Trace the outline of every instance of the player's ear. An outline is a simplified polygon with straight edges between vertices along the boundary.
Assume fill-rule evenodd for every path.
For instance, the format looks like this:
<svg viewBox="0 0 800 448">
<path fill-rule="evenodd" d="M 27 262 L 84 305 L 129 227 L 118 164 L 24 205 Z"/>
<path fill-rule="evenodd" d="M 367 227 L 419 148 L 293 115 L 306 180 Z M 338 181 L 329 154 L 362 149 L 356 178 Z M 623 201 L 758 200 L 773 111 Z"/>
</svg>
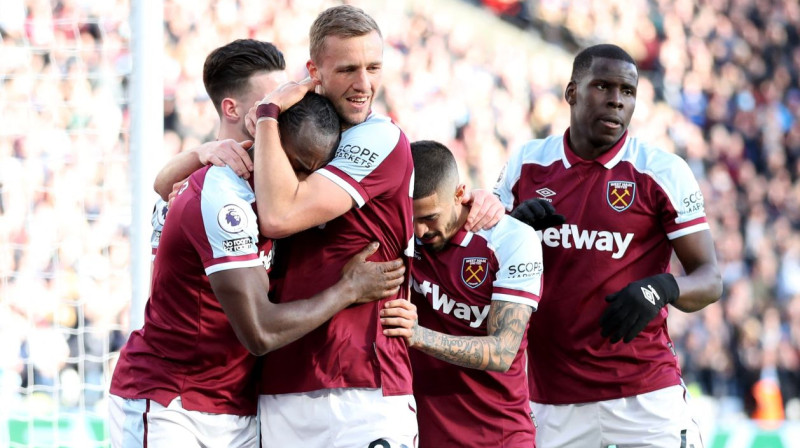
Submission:
<svg viewBox="0 0 800 448">
<path fill-rule="evenodd" d="M 565 90 L 564 97 L 568 104 L 573 105 L 576 103 L 575 94 L 577 87 L 575 81 L 571 80 L 567 85 Z"/>
<path fill-rule="evenodd" d="M 463 184 L 460 184 L 456 187 L 455 196 L 454 198 L 455 204 L 461 204 L 465 194 L 466 194 L 466 185 L 462 183 Z"/>
<path fill-rule="evenodd" d="M 237 103 L 234 99 L 226 97 L 222 100 L 220 109 L 221 111 L 222 118 L 229 121 L 238 121 L 241 117 L 236 107 Z"/>
<path fill-rule="evenodd" d="M 318 83 L 319 81 L 319 70 L 315 63 L 314 64 L 313 60 L 309 59 L 306 64 L 306 67 L 309 73 L 309 75 L 314 81 Z"/>
</svg>

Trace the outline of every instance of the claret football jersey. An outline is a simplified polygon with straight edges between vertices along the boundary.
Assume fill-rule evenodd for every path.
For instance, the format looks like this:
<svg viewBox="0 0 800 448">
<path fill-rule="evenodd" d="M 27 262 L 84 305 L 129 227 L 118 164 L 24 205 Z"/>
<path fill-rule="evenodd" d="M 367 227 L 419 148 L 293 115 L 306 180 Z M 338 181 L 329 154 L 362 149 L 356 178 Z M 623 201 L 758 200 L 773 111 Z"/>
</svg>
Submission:
<svg viewBox="0 0 800 448">
<path fill-rule="evenodd" d="M 279 284 L 274 291 L 274 300 L 284 302 L 308 298 L 340 281 L 343 266 L 372 241 L 380 241 L 380 249 L 368 260 L 387 261 L 401 257 L 407 260 L 413 249 L 412 206 L 413 168 L 409 142 L 403 132 L 386 117 L 372 114 L 366 121 L 344 131 L 334 159 L 318 172 L 350 195 L 356 206 L 343 215 L 318 227 L 307 230 L 279 242 L 278 253 L 283 270 Z M 379 322 L 379 311 L 386 301 L 396 298 L 407 298 L 409 267 L 407 263 L 406 281 L 396 296 L 376 302 L 352 306 L 339 312 L 323 325 L 296 341 L 267 355 L 264 360 L 260 394 L 293 393 L 344 387 L 382 388 L 385 395 L 411 394 L 411 374 L 407 348 L 403 339 L 384 337 Z"/>
<path fill-rule="evenodd" d="M 133 332 L 121 353 L 112 379 L 111 393 L 126 398 L 148 398 L 166 406 L 177 396 L 181 396 L 183 408 L 203 412 L 242 415 L 256 415 L 257 403 L 255 357 L 240 343 L 210 286 L 208 275 L 228 269 L 259 267 L 269 270 L 272 253 L 272 241 L 260 236 L 256 219 L 254 196 L 251 184 L 237 176 L 229 167 L 211 167 L 200 170 L 191 175 L 169 209 L 169 218 L 164 220 L 154 264 L 151 297 L 146 304 L 144 328 Z"/>
<path fill-rule="evenodd" d="M 502 301 L 521 304 L 536 310 L 541 296 L 543 267 L 540 242 L 533 229 L 509 216 L 504 216 L 494 228 L 473 233 L 462 230 L 455 234 L 442 251 L 434 252 L 417 243 L 412 274 L 412 302 L 416 305 L 420 326 L 455 336 L 487 336 L 487 325 L 491 307 Z M 535 433 L 530 414 L 526 369 L 526 354 L 527 337 L 523 336 L 519 349 L 509 370 L 503 373 L 460 367 L 414 349 L 410 351 L 414 373 L 414 392 L 417 403 L 421 446 L 443 447 L 448 446 L 533 446 Z"/>
<path fill-rule="evenodd" d="M 607 305 L 604 297 L 620 290 L 632 281 L 668 271 L 672 250 L 670 240 L 709 228 L 705 218 L 703 197 L 697 182 L 685 161 L 675 155 L 658 149 L 625 134 L 615 146 L 596 160 L 582 160 L 569 147 L 566 134 L 529 142 L 511 156 L 495 191 L 509 211 L 529 198 L 542 198 L 552 202 L 558 212 L 566 217 L 566 224 L 540 232 L 546 271 L 543 298 L 531 321 L 529 336 L 529 367 L 531 399 L 536 402 L 550 404 L 576 403 L 619 398 L 648 392 L 680 383 L 680 372 L 672 342 L 667 332 L 668 307 L 664 308 L 632 342 L 611 344 L 608 338 L 601 337 L 600 318 Z"/>
</svg>

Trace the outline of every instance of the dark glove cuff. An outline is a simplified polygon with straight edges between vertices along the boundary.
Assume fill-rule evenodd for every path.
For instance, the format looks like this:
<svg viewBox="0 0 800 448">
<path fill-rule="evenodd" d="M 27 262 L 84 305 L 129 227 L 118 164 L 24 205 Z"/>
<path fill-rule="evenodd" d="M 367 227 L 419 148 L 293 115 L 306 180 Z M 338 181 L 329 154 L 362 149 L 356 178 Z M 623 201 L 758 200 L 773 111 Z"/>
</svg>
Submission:
<svg viewBox="0 0 800 448">
<path fill-rule="evenodd" d="M 663 298 L 666 304 L 664 305 L 674 303 L 679 298 L 680 294 L 679 287 L 675 278 L 671 273 L 664 273 L 649 277 L 653 282 L 657 284 L 661 292 L 663 292 Z"/>
</svg>

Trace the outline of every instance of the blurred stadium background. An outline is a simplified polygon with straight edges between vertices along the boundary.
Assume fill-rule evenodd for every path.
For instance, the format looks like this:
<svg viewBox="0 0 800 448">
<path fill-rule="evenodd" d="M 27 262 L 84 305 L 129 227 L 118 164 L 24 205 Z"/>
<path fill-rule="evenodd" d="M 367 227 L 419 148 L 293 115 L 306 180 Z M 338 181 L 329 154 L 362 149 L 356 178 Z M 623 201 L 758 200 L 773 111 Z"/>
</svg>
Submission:
<svg viewBox="0 0 800 448">
<path fill-rule="evenodd" d="M 702 185 L 726 289 L 720 302 L 694 315 L 671 312 L 670 325 L 687 382 L 700 409 L 707 447 L 800 447 L 800 85 L 800 7 L 796 0 L 395 0 L 351 1 L 373 14 L 386 37 L 384 87 L 375 107 L 398 121 L 412 139 L 433 138 L 456 150 L 462 172 L 473 187 L 491 187 L 511 149 L 531 138 L 562 132 L 568 125 L 568 108 L 561 98 L 577 48 L 607 40 L 625 47 L 639 63 L 641 79 L 632 132 L 686 158 Z M 204 91 L 200 72 L 207 52 L 235 38 L 250 37 L 271 41 L 284 51 L 293 78 L 304 77 L 308 27 L 318 12 L 336 2 L 321 0 L 163 0 L 163 28 L 158 14 L 132 25 L 137 0 L 0 0 L 0 447 L 108 447 L 105 421 L 107 386 L 118 351 L 131 328 L 131 303 L 139 307 L 143 299 L 138 235 L 150 232 L 141 219 L 156 196 L 149 191 L 153 174 L 170 155 L 216 136 L 216 114 Z M 160 115 L 134 117 L 130 111 L 141 92 L 134 90 L 133 73 L 147 67 L 163 76 L 163 143 Z M 130 145 L 132 126 L 138 118 L 154 125 L 159 133 L 158 145 Z M 134 60 L 137 31 L 155 38 L 163 52 L 147 53 L 149 65 Z M 161 110 L 160 82 L 153 93 Z"/>
</svg>

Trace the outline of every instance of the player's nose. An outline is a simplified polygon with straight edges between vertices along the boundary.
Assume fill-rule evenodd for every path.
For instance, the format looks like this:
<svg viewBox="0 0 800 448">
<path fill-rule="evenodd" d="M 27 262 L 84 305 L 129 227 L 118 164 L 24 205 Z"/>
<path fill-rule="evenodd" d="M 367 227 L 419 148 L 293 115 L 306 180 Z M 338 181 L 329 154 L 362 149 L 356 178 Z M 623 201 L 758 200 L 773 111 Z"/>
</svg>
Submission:
<svg viewBox="0 0 800 448">
<path fill-rule="evenodd" d="M 358 71 L 357 77 L 354 83 L 353 88 L 360 92 L 369 92 L 371 89 L 371 81 L 369 76 L 369 72 L 365 69 Z"/>
<path fill-rule="evenodd" d="M 428 230 L 428 228 L 425 224 L 421 223 L 415 223 L 414 227 L 415 235 L 418 238 L 422 239 L 425 234 Z"/>
</svg>

